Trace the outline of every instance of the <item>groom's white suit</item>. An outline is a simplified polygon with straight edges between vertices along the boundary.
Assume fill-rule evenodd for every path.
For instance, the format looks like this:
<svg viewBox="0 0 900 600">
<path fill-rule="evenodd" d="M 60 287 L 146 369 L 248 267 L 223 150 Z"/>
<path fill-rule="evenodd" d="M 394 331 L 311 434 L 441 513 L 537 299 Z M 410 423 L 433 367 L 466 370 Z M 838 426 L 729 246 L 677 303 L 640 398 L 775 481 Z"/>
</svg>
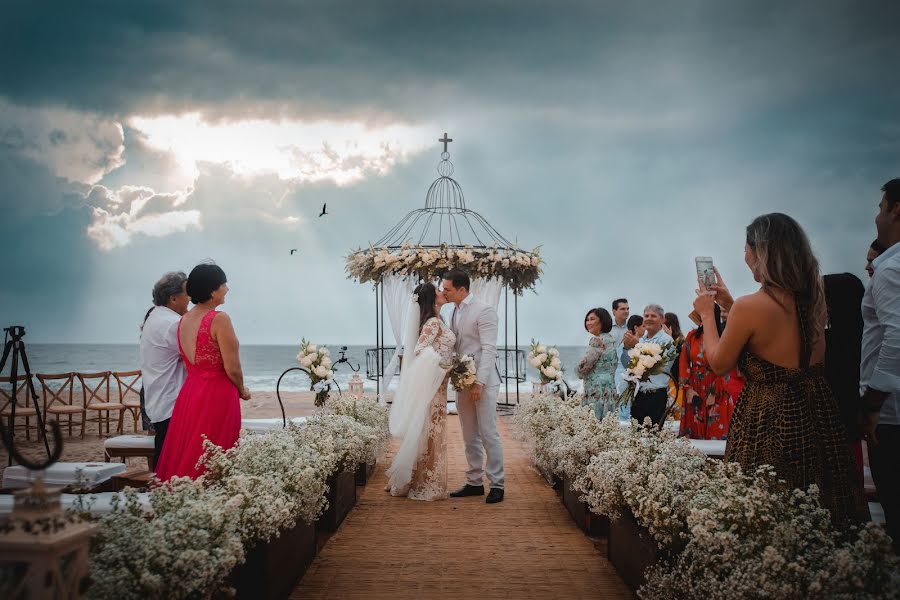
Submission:
<svg viewBox="0 0 900 600">
<path fill-rule="evenodd" d="M 454 308 L 450 329 L 456 334 L 456 352 L 461 355 L 466 354 L 473 355 L 477 366 L 476 381 L 483 385 L 481 397 L 477 402 L 471 400 L 467 391 L 457 392 L 457 407 L 464 440 L 467 463 L 466 483 L 475 486 L 483 486 L 483 477 L 486 472 L 491 488 L 504 490 L 503 448 L 496 424 L 496 406 L 501 374 L 496 368 L 498 323 L 497 311 L 489 305 L 479 302 L 470 294 Z"/>
</svg>

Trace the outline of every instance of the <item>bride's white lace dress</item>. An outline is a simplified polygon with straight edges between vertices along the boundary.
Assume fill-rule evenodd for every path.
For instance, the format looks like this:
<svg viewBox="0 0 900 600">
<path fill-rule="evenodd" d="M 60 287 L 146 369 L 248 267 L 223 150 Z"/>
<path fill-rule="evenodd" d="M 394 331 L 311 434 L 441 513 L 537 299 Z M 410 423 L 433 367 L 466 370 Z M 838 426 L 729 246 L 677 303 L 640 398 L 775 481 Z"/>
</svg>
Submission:
<svg viewBox="0 0 900 600">
<path fill-rule="evenodd" d="M 390 493 L 395 496 L 406 496 L 411 499 L 429 501 L 448 498 L 448 486 L 446 440 L 447 390 L 449 375 L 445 374 L 437 390 L 430 399 L 418 398 L 417 402 L 430 402 L 429 412 L 430 418 L 425 418 L 422 432 L 409 432 L 419 434 L 418 453 L 408 483 L 403 482 L 406 478 L 391 477 L 391 481 L 388 485 Z M 428 320 L 423 327 L 414 351 L 417 357 L 429 347 L 440 357 L 441 368 L 448 367 L 452 362 L 455 343 L 455 334 L 437 317 Z"/>
</svg>

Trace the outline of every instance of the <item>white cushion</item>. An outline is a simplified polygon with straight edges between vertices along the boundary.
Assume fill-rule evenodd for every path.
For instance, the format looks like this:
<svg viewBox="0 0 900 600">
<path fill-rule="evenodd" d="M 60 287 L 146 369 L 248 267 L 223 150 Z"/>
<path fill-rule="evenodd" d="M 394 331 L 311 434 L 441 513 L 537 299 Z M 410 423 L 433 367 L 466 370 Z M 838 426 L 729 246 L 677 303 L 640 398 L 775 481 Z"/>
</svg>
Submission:
<svg viewBox="0 0 900 600">
<path fill-rule="evenodd" d="M 112 498 L 115 493 L 111 492 L 103 492 L 105 493 L 89 494 L 81 496 L 84 500 L 84 504 L 89 507 L 89 512 L 93 515 L 98 517 L 112 512 Z M 14 507 L 14 496 L 9 494 L 0 495 L 0 516 L 11 514 Z M 80 495 L 70 494 L 62 494 L 60 499 L 63 509 L 69 509 L 74 506 Z M 147 511 L 150 507 L 150 501 L 148 493 L 137 493 L 136 495 L 142 507 Z M 121 500 L 123 495 L 119 494 Z"/>
<path fill-rule="evenodd" d="M 885 524 L 885 517 L 883 508 L 881 504 L 876 502 L 869 502 L 868 505 L 870 511 L 871 517 L 872 522 L 880 524 Z"/>
<path fill-rule="evenodd" d="M 253 432 L 262 432 L 282 428 L 284 421 L 280 418 L 262 418 L 258 419 L 242 419 L 242 429 Z M 300 425 L 306 423 L 307 417 L 293 417 L 288 421 L 296 425 Z"/>
<path fill-rule="evenodd" d="M 715 457 L 724 457 L 726 444 L 726 440 L 699 440 L 691 439 L 688 440 L 693 447 L 699 450 L 708 456 Z"/>
<path fill-rule="evenodd" d="M 680 421 L 673 420 L 665 421 L 664 427 L 672 431 L 677 434 L 680 430 Z"/>
<path fill-rule="evenodd" d="M 105 450 L 118 449 L 139 449 L 151 451 L 155 450 L 155 441 L 154 436 L 142 435 L 122 435 L 107 439 L 104 443 Z"/>
<path fill-rule="evenodd" d="M 10 466 L 4 471 L 2 483 L 3 488 L 26 488 L 37 478 L 42 477 L 47 485 L 63 486 L 75 484 L 89 486 L 93 486 L 108 480 L 115 475 L 120 474 L 126 470 L 126 465 L 121 463 L 87 462 L 59 462 L 42 471 L 32 471 L 21 465 Z"/>
<path fill-rule="evenodd" d="M 448 402 L 447 407 L 447 414 L 455 415 L 458 414 L 458 411 L 456 402 Z"/>
</svg>

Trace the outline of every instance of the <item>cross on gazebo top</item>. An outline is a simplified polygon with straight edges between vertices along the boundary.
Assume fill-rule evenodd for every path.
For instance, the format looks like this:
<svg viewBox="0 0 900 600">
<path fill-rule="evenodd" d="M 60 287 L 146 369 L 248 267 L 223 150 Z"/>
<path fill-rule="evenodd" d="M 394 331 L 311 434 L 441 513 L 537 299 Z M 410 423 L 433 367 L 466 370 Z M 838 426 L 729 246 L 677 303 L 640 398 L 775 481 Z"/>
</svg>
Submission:
<svg viewBox="0 0 900 600">
<path fill-rule="evenodd" d="M 443 152 L 447 154 L 447 147 L 448 143 L 453 141 L 453 139 L 448 138 L 448 136 L 446 132 L 445 131 L 443 138 L 438 140 L 438 141 L 443 143 L 444 148 Z"/>
</svg>

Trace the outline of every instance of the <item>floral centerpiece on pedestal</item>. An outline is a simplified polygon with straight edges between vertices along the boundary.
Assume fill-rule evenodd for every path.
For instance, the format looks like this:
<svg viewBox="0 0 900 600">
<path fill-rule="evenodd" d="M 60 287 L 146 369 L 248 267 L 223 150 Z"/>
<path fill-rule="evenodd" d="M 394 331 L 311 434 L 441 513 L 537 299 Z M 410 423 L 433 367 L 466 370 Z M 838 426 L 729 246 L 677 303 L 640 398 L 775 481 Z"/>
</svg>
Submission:
<svg viewBox="0 0 900 600">
<path fill-rule="evenodd" d="M 532 340 L 527 359 L 530 364 L 539 371 L 542 384 L 561 381 L 563 371 L 559 357 L 559 350 L 555 347 L 548 347 L 542 344 L 538 341 Z"/>
<path fill-rule="evenodd" d="M 317 407 L 323 406 L 328 397 L 330 386 L 334 384 L 333 378 L 334 374 L 330 357 L 330 352 L 326 346 L 319 347 L 303 338 L 301 342 L 299 353 L 296 357 L 301 366 L 309 371 L 311 383 L 311 391 L 316 392 L 315 403 Z"/>
<path fill-rule="evenodd" d="M 662 345 L 652 342 L 640 342 L 628 351 L 629 360 L 624 377 L 627 384 L 626 388 L 618 399 L 618 407 L 633 401 L 634 397 L 638 392 L 641 384 L 648 381 L 651 376 L 663 374 L 666 365 L 671 363 L 675 354 L 675 346 L 671 343 L 666 343 Z"/>
</svg>

